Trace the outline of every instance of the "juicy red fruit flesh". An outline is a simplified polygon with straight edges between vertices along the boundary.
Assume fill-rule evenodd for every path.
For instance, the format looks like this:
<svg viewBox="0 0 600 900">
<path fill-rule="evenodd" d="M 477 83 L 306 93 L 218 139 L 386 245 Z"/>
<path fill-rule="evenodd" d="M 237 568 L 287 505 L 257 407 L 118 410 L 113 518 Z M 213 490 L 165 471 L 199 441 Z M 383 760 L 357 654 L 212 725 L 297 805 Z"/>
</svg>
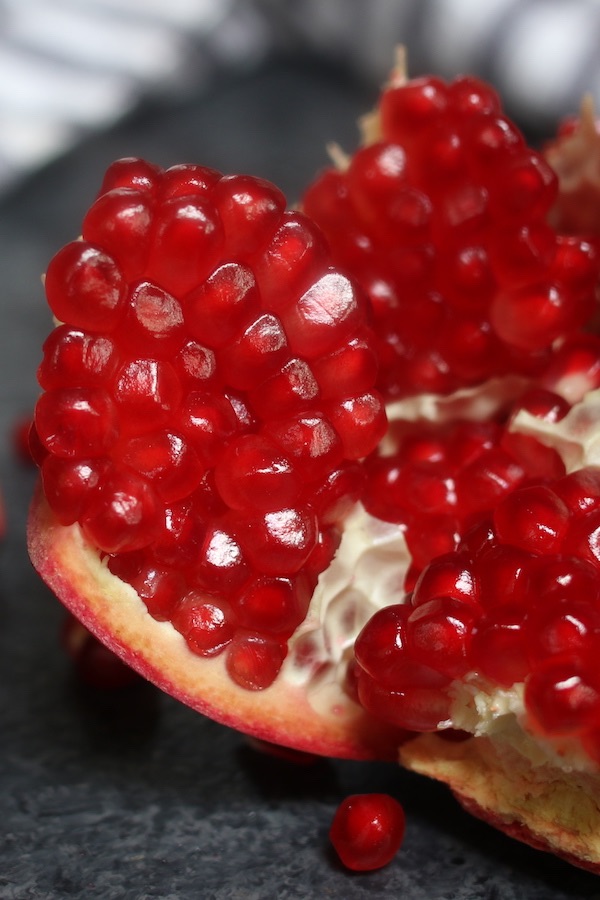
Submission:
<svg viewBox="0 0 600 900">
<path fill-rule="evenodd" d="M 405 817 L 403 809 L 399 802 L 389 795 L 372 793 L 352 795 L 346 798 L 337 809 L 330 828 L 330 839 L 342 863 L 349 869 L 356 871 L 369 871 L 378 869 L 390 863 L 398 851 L 403 841 L 405 829 Z"/>
<path fill-rule="evenodd" d="M 355 643 L 357 667 L 353 674 L 363 706 L 398 726 L 431 732 L 449 726 L 456 680 L 468 679 L 472 689 L 509 688 L 524 683 L 524 701 L 532 729 L 548 738 L 578 737 L 585 745 L 596 746 L 600 725 L 600 610 L 600 572 L 599 531 L 600 477 L 598 468 L 589 467 L 535 484 L 527 481 L 510 489 L 459 542 L 456 550 L 432 559 L 423 569 L 405 603 L 383 609 L 366 624 Z"/>
<path fill-rule="evenodd" d="M 397 84 L 394 79 L 382 94 L 377 113 L 377 140 L 360 147 L 344 167 L 325 170 L 305 191 L 302 208 L 324 229 L 337 262 L 360 283 L 371 299 L 380 365 L 378 384 L 387 400 L 425 392 L 448 393 L 513 371 L 529 375 L 541 371 L 556 341 L 577 332 L 595 311 L 594 287 L 600 270 L 598 250 L 586 239 L 557 235 L 546 221 L 559 189 L 556 176 L 541 155 L 529 149 L 517 128 L 504 115 L 494 90 L 471 77 L 459 77 L 449 84 L 431 76 Z"/>
<path fill-rule="evenodd" d="M 46 498 L 61 525 L 79 524 L 114 574 L 133 585 L 154 618 L 173 623 L 192 651 L 205 657 L 223 653 L 231 679 L 251 691 L 265 688 L 274 680 L 286 656 L 288 638 L 303 620 L 319 572 L 327 566 L 339 541 L 341 517 L 357 498 L 356 463 L 375 448 L 387 428 L 382 399 L 374 389 L 376 369 L 365 299 L 359 289 L 331 264 L 323 237 L 301 213 L 287 212 L 282 192 L 263 180 L 249 176 L 226 176 L 201 166 L 183 165 L 164 170 L 133 158 L 113 163 L 83 223 L 82 238 L 67 245 L 51 260 L 46 277 L 47 301 L 60 324 L 48 337 L 38 375 L 43 391 L 35 410 L 35 433 Z"/>
</svg>

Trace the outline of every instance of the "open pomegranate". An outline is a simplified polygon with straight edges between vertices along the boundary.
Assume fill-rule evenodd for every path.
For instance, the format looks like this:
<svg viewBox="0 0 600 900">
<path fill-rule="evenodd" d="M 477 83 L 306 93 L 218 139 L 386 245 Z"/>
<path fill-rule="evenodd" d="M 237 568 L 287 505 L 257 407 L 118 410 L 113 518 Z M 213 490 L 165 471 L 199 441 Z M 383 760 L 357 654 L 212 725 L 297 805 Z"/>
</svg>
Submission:
<svg viewBox="0 0 600 900">
<path fill-rule="evenodd" d="M 449 782 L 466 806 L 511 833 L 593 868 L 600 866 L 600 665 L 600 473 L 597 447 L 600 376 L 600 340 L 589 330 L 596 314 L 600 262 L 594 242 L 550 225 L 560 186 L 556 173 L 503 114 L 495 91 L 474 78 L 408 80 L 400 63 L 365 126 L 363 146 L 350 158 L 335 150 L 336 165 L 319 176 L 302 197 L 303 212 L 286 211 L 282 193 L 264 181 L 185 164 L 164 170 L 138 159 L 112 165 L 83 223 L 82 234 L 52 259 L 44 283 L 56 324 L 44 347 L 32 445 L 42 478 L 30 515 L 29 542 L 33 563 L 55 593 L 94 635 L 152 682 L 200 711 L 265 741 L 317 753 L 358 758 L 395 758 L 420 771 Z M 464 740 L 444 740 L 448 728 Z"/>
</svg>

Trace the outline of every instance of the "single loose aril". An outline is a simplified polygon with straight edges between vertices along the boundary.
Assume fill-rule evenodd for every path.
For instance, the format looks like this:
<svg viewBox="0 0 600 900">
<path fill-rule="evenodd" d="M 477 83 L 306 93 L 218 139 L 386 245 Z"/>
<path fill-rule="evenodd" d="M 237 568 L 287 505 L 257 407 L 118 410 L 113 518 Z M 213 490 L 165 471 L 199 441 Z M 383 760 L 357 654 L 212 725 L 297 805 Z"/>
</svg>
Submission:
<svg viewBox="0 0 600 900">
<path fill-rule="evenodd" d="M 67 245 L 51 260 L 46 277 L 47 301 L 60 324 L 48 337 L 38 375 L 43 391 L 35 410 L 35 436 L 43 448 L 41 464 L 45 494 L 55 516 L 63 525 L 79 524 L 87 540 L 104 556 L 109 570 L 133 586 L 155 619 L 172 622 L 195 654 L 208 657 L 225 653 L 227 672 L 236 683 L 251 690 L 267 688 L 277 676 L 287 652 L 287 640 L 304 618 L 319 572 L 329 564 L 344 510 L 358 498 L 352 476 L 356 462 L 373 450 L 385 432 L 386 419 L 381 398 L 373 388 L 376 372 L 366 301 L 359 289 L 330 263 L 321 234 L 302 213 L 287 212 L 281 191 L 264 181 L 250 176 L 225 176 L 200 166 L 186 165 L 163 170 L 139 159 L 120 160 L 107 171 L 100 194 L 84 219 L 82 238 Z"/>
<path fill-rule="evenodd" d="M 405 829 L 405 814 L 399 802 L 389 795 L 373 793 L 352 795 L 346 798 L 337 809 L 330 828 L 330 839 L 342 863 L 349 869 L 355 871 L 372 871 L 388 865 L 396 855 L 403 841 Z"/>
</svg>

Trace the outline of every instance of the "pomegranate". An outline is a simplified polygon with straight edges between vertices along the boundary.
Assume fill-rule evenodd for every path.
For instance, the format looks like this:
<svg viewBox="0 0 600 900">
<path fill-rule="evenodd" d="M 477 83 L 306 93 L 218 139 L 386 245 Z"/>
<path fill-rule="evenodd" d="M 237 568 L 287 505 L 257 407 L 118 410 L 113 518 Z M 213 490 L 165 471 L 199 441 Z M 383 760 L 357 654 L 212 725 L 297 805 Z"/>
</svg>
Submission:
<svg viewBox="0 0 600 900">
<path fill-rule="evenodd" d="M 330 839 L 342 863 L 349 869 L 356 871 L 369 871 L 384 867 L 390 863 L 400 848 L 404 837 L 405 825 L 405 816 L 402 806 L 392 796 L 385 794 L 358 794 L 347 797 L 339 806 L 334 816 L 329 833 Z"/>
<path fill-rule="evenodd" d="M 268 744 L 350 758 L 398 758 L 406 765 L 449 782 L 466 806 L 513 834 L 592 868 L 600 866 L 598 764 L 600 685 L 596 670 L 600 484 L 597 440 L 600 340 L 593 332 L 600 259 L 587 235 L 566 235 L 548 222 L 560 191 L 556 172 L 503 114 L 495 91 L 472 77 L 408 79 L 399 63 L 364 129 L 364 143 L 351 158 L 335 150 L 336 166 L 320 175 L 304 194 L 301 212 L 288 211 L 278 188 L 251 176 L 227 176 L 194 164 L 162 169 L 141 160 L 120 160 L 110 167 L 77 239 L 58 252 L 47 269 L 45 293 L 58 324 L 45 342 L 31 448 L 42 475 L 29 520 L 31 561 L 60 599 L 94 636 L 140 673 L 189 705 Z M 450 742 L 439 736 L 458 730 L 467 738 Z"/>
<path fill-rule="evenodd" d="M 333 672 L 347 664 L 354 636 L 374 607 L 364 587 L 368 574 L 354 555 L 364 532 L 382 527 L 359 514 L 347 549 L 340 552 L 331 577 L 357 581 L 356 599 L 349 604 L 325 604 L 316 583 L 340 546 L 343 525 L 363 489 L 360 461 L 377 445 L 387 428 L 383 402 L 374 387 L 376 364 L 365 298 L 357 287 L 331 263 L 323 235 L 303 213 L 287 212 L 281 191 L 257 178 L 229 176 L 192 164 L 162 170 L 140 160 L 122 160 L 111 166 L 83 224 L 82 238 L 67 245 L 50 262 L 45 281 L 49 305 L 59 323 L 46 340 L 38 375 L 44 392 L 36 405 L 32 443 L 43 483 L 31 516 L 31 554 L 44 577 L 86 627 L 135 668 L 193 706 L 266 741 L 339 755 L 394 755 L 396 741 L 345 694 Z M 383 529 L 381 547 L 398 544 L 397 529 Z"/>
</svg>

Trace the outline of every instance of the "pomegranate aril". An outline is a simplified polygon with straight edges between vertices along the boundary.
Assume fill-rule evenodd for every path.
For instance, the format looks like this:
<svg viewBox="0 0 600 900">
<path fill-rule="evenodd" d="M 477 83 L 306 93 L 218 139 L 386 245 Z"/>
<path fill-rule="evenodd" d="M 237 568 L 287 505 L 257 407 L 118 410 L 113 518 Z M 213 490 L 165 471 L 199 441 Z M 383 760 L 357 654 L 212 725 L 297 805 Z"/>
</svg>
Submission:
<svg viewBox="0 0 600 900">
<path fill-rule="evenodd" d="M 524 610 L 508 602 L 486 612 L 474 626 L 470 650 L 470 659 L 471 667 L 493 682 L 507 688 L 523 680 L 529 671 L 528 649 L 523 626 Z"/>
<path fill-rule="evenodd" d="M 121 458 L 124 463 L 147 478 L 152 484 L 158 496 L 166 503 L 171 503 L 187 496 L 198 487 L 205 472 L 195 451 L 181 435 L 169 430 L 164 430 L 130 438 L 121 448 Z"/>
<path fill-rule="evenodd" d="M 289 414 L 310 408 L 319 403 L 319 388 L 309 365 L 302 359 L 293 357 L 284 364 L 279 371 L 264 382 L 250 390 L 248 396 L 252 406 L 260 417 L 265 418 L 270 417 L 275 409 L 281 415 Z"/>
<path fill-rule="evenodd" d="M 161 204 L 160 216 L 153 231 L 153 238 L 145 271 L 146 278 L 171 293 L 180 296 L 190 291 L 214 269 L 220 258 L 224 243 L 222 226 L 218 216 L 210 205 L 193 197 L 172 197 Z"/>
<path fill-rule="evenodd" d="M 405 816 L 401 805 L 392 797 L 386 794 L 364 794 L 349 796 L 340 804 L 333 818 L 329 833 L 330 839 L 342 863 L 349 869 L 355 871 L 369 871 L 378 869 L 390 863 L 398 851 L 403 841 L 405 828 Z"/>
<path fill-rule="evenodd" d="M 329 255 L 324 237 L 315 224 L 307 217 L 300 214 L 284 213 L 280 224 L 261 256 L 255 261 L 253 266 L 260 292 L 266 307 L 278 314 L 293 303 L 316 279 L 322 275 L 329 264 Z"/>
<path fill-rule="evenodd" d="M 564 552 L 573 555 L 590 562 L 600 567 L 600 509 L 596 508 L 591 511 L 577 517 L 572 523 L 564 542 Z"/>
<path fill-rule="evenodd" d="M 553 486 L 554 491 L 567 505 L 572 515 L 586 514 L 600 508 L 600 467 L 586 467 L 570 473 L 557 481 Z"/>
<path fill-rule="evenodd" d="M 539 280 L 547 273 L 556 251 L 557 239 L 553 230 L 543 222 L 532 222 L 517 228 L 507 228 L 500 231 L 490 244 L 489 253 L 493 268 L 500 285 L 526 283 Z"/>
<path fill-rule="evenodd" d="M 118 414 L 122 432 L 142 432 L 167 424 L 170 416 L 179 405 L 182 398 L 180 382 L 172 365 L 167 361 L 148 358 L 138 358 L 124 363 L 116 372 L 113 395 Z"/>
<path fill-rule="evenodd" d="M 449 682 L 437 687 L 426 685 L 410 685 L 404 690 L 388 690 L 363 671 L 358 672 L 358 694 L 360 702 L 370 713 L 383 720 L 408 731 L 428 732 L 435 731 L 440 727 L 445 727 L 450 722 L 450 700 L 446 690 Z"/>
<path fill-rule="evenodd" d="M 223 372 L 225 383 L 234 389 L 245 390 L 259 385 L 278 371 L 283 363 L 289 358 L 288 338 L 279 319 L 271 313 L 263 313 L 247 325 L 243 333 L 218 351 L 218 363 Z"/>
<path fill-rule="evenodd" d="M 117 188 L 125 188 L 138 190 L 145 193 L 152 194 L 163 176 L 162 170 L 157 166 L 145 160 L 133 157 L 126 157 L 114 161 L 108 168 L 103 178 L 99 192 L 99 196 Z"/>
<path fill-rule="evenodd" d="M 304 617 L 310 600 L 310 590 L 298 581 L 284 578 L 266 577 L 255 577 L 244 586 L 233 602 L 236 619 L 240 627 L 276 635 L 284 639 L 288 639 Z"/>
<path fill-rule="evenodd" d="M 47 450 L 57 456 L 70 459 L 103 456 L 112 446 L 118 435 L 118 424 L 114 405 L 109 395 L 103 390 L 91 388 L 60 388 L 47 392 L 39 398 L 35 412 L 35 422 L 37 434 Z"/>
<path fill-rule="evenodd" d="M 341 442 L 337 433 L 330 422 L 324 415 L 317 413 L 313 414 L 307 413 L 293 416 L 271 423 L 269 429 L 269 437 L 286 453 L 288 457 L 302 472 L 306 481 L 326 479 L 342 461 L 343 457 Z"/>
<path fill-rule="evenodd" d="M 185 397 L 180 409 L 178 417 L 180 427 L 193 446 L 201 462 L 205 468 L 213 467 L 220 456 L 224 445 L 230 437 L 236 433 L 238 424 L 235 413 L 230 403 L 224 396 L 203 391 L 192 391 Z"/>
<path fill-rule="evenodd" d="M 325 274 L 311 285 L 309 289 L 292 305 L 284 309 L 281 313 L 292 352 L 310 361 L 336 348 L 344 338 L 353 333 L 363 317 L 362 310 L 362 298 L 348 278 L 335 270 Z"/>
<path fill-rule="evenodd" d="M 222 500 L 232 509 L 251 511 L 256 510 L 277 510 L 294 504 L 300 495 L 302 485 L 298 474 L 290 461 L 281 451 L 266 438 L 253 434 L 244 435 L 233 441 L 224 449 L 215 468 L 215 483 Z"/>
<path fill-rule="evenodd" d="M 600 692 L 597 675 L 592 673 L 590 662 L 560 656 L 548 660 L 536 667 L 527 680 L 525 686 L 525 700 L 530 715 L 535 725 L 543 734 L 555 736 L 573 735 L 600 725 Z M 593 666 L 597 665 L 597 655 Z"/>
<path fill-rule="evenodd" d="M 430 666 L 448 678 L 461 677 L 470 669 L 469 648 L 473 627 L 477 619 L 473 606 L 448 597 L 438 597 L 420 605 L 411 611 L 406 624 L 407 644 L 407 652 L 415 662 Z"/>
<path fill-rule="evenodd" d="M 487 83 L 471 75 L 459 75 L 448 87 L 447 95 L 449 104 L 453 111 L 467 114 L 480 113 L 487 115 L 501 113 L 501 103 L 498 93 Z"/>
<path fill-rule="evenodd" d="M 482 606 L 488 609 L 508 603 L 525 603 L 531 590 L 531 572 L 534 567 L 536 557 L 525 550 L 515 546 L 498 544 L 494 531 L 488 545 L 481 546 L 474 568 L 480 587 L 479 593 Z"/>
<path fill-rule="evenodd" d="M 361 148 L 353 155 L 347 174 L 350 200 L 368 222 L 384 229 L 394 225 L 389 204 L 394 201 L 396 194 L 406 185 L 406 153 L 401 145 L 382 141 Z"/>
<path fill-rule="evenodd" d="M 139 549 L 147 546 L 153 541 L 158 527 L 160 512 L 159 500 L 149 482 L 141 476 L 131 470 L 115 468 L 103 479 L 83 511 L 81 522 L 85 535 L 92 544 L 110 554 Z"/>
<path fill-rule="evenodd" d="M 447 85 L 441 78 L 425 76 L 413 79 L 399 87 L 392 86 L 382 93 L 379 108 L 382 130 L 393 139 L 406 142 L 412 138 L 416 141 L 422 134 L 424 129 L 437 119 L 439 115 L 445 113 L 447 106 Z"/>
<path fill-rule="evenodd" d="M 279 672 L 287 654 L 287 645 L 283 642 L 260 634 L 246 633 L 240 629 L 236 634 L 227 650 L 226 659 L 227 672 L 234 682 L 247 690 L 263 690 L 272 684 Z"/>
<path fill-rule="evenodd" d="M 356 394 L 360 394 L 374 383 L 377 370 L 377 357 L 373 349 L 371 338 L 359 337 L 354 339 L 344 346 L 331 353 L 312 360 L 311 366 L 324 400 Z"/>
<path fill-rule="evenodd" d="M 69 460 L 48 454 L 42 463 L 41 474 L 45 496 L 57 519 L 63 525 L 71 525 L 80 519 L 95 490 L 108 470 L 109 464 L 107 459 Z"/>
<path fill-rule="evenodd" d="M 479 605 L 480 591 L 479 581 L 474 571 L 471 555 L 464 552 L 458 551 L 454 553 L 436 557 L 421 574 L 416 583 L 411 596 L 411 604 L 413 608 L 440 597 L 450 598 L 476 607 Z"/>
<path fill-rule="evenodd" d="M 556 599 L 546 595 L 543 608 L 536 609 L 528 614 L 525 624 L 529 657 L 534 668 L 538 662 L 552 656 L 567 655 L 571 658 L 588 652 L 593 640 L 597 641 L 600 630 L 600 611 L 598 607 L 598 590 L 595 584 L 591 592 L 581 594 L 581 599 Z"/>
<path fill-rule="evenodd" d="M 52 389 L 69 387 L 75 384 L 81 387 L 99 387 L 111 378 L 118 364 L 118 353 L 114 340 L 104 335 L 88 334 L 81 330 L 74 329 L 67 325 L 60 325 L 52 331 L 45 341 L 43 347 L 43 359 L 38 369 L 37 376 L 41 387 L 47 391 Z"/>
<path fill-rule="evenodd" d="M 82 225 L 82 237 L 91 244 L 100 248 L 116 261 L 126 281 L 142 277 L 147 260 L 152 220 L 152 201 L 147 192 L 142 192 L 128 188 L 114 188 L 100 196 L 87 212 Z"/>
<path fill-rule="evenodd" d="M 582 399 L 586 392 L 600 387 L 600 338 L 592 334 L 576 334 L 562 343 L 556 350 L 541 375 L 539 380 L 541 387 L 554 392 L 564 398 L 565 402 L 572 404 Z"/>
<path fill-rule="evenodd" d="M 179 164 L 170 167 L 160 173 L 159 186 L 159 194 L 161 201 L 172 198 L 199 197 L 206 197 L 222 177 L 217 170 L 197 164 Z"/>
<path fill-rule="evenodd" d="M 418 569 L 422 569 L 434 558 L 457 549 L 460 539 L 460 523 L 456 516 L 440 513 L 433 513 L 427 516 L 415 518 L 410 524 L 406 534 L 406 542 L 412 556 L 413 563 Z"/>
<path fill-rule="evenodd" d="M 354 460 L 362 459 L 372 452 L 382 439 L 387 429 L 387 421 L 384 404 L 380 395 L 375 392 L 368 392 L 361 395 L 348 398 L 336 405 L 328 404 L 329 417 L 342 442 L 344 453 L 348 459 Z"/>
<path fill-rule="evenodd" d="M 56 318 L 72 327 L 95 333 L 113 331 L 123 316 L 126 299 L 126 284 L 122 274 L 112 257 L 90 243 L 80 240 L 68 244 L 53 257 L 47 269 L 45 280 L 45 289 L 49 304 Z"/>
<path fill-rule="evenodd" d="M 141 567 L 139 572 L 126 579 L 131 585 L 144 602 L 150 614 L 159 621 L 170 621 L 185 592 L 185 580 L 181 573 L 172 569 L 160 568 L 151 564 L 146 564 Z"/>
<path fill-rule="evenodd" d="M 173 366 L 180 379 L 182 384 L 192 390 L 204 389 L 209 386 L 216 374 L 216 359 L 215 354 L 212 350 L 193 340 L 187 340 L 172 361 Z"/>
<path fill-rule="evenodd" d="M 190 577 L 201 590 L 216 596 L 229 596 L 231 592 L 240 588 L 247 580 L 251 573 L 242 548 L 230 521 L 223 517 L 219 517 L 207 525 L 197 553 L 195 563 L 190 572 Z"/>
<path fill-rule="evenodd" d="M 187 296 L 183 306 L 185 322 L 190 333 L 194 338 L 212 349 L 223 347 L 230 341 L 239 335 L 249 323 L 249 318 L 258 310 L 258 299 L 255 279 L 251 269 L 238 263 L 226 263 L 216 268 L 205 281 L 197 279 L 196 283 L 203 282 Z"/>
<path fill-rule="evenodd" d="M 153 283 L 146 281 L 142 281 L 134 287 L 130 294 L 124 326 L 122 345 L 129 355 L 143 354 L 148 346 L 152 346 L 154 354 L 159 358 L 169 359 L 180 350 L 184 334 L 182 308 L 176 298 Z"/>
<path fill-rule="evenodd" d="M 571 406 L 561 395 L 544 388 L 538 387 L 527 390 L 520 398 L 511 415 L 513 421 L 520 411 L 525 411 L 547 422 L 555 423 L 561 420 L 569 411 Z"/>
<path fill-rule="evenodd" d="M 258 178 L 244 175 L 223 176 L 216 185 L 211 197 L 218 210 L 230 258 L 240 261 L 249 260 L 265 245 L 278 225 L 286 205 L 285 195 L 270 183 Z"/>
<path fill-rule="evenodd" d="M 357 501 L 362 498 L 365 484 L 365 475 L 364 470 L 360 464 L 347 463 L 333 470 L 315 493 L 314 506 L 325 526 L 342 522 Z"/>
<path fill-rule="evenodd" d="M 484 510 L 493 508 L 500 498 L 520 483 L 525 478 L 525 471 L 512 455 L 498 446 L 477 457 L 457 473 L 455 480 L 459 506 L 466 512 L 479 513 Z"/>
<path fill-rule="evenodd" d="M 467 151 L 474 168 L 475 175 L 485 180 L 503 161 L 520 152 L 524 146 L 524 138 L 518 128 L 511 122 L 501 115 L 491 114 L 472 117 L 467 130 Z"/>
<path fill-rule="evenodd" d="M 279 510 L 271 511 L 259 517 L 249 517 L 240 523 L 239 537 L 243 550 L 252 566 L 257 570 L 267 575 L 288 576 L 299 572 L 307 561 L 317 542 L 318 531 L 316 516 L 310 509 L 294 508 L 287 508 Z"/>
<path fill-rule="evenodd" d="M 538 283 L 517 288 L 512 293 L 502 292 L 495 297 L 491 309 L 491 321 L 501 339 L 521 350 L 530 351 L 539 351 L 552 344 L 564 334 L 572 332 L 581 327 L 594 311 L 594 298 L 592 294 L 585 294 L 574 298 L 568 294 L 564 288 L 555 284 Z"/>
<path fill-rule="evenodd" d="M 207 657 L 220 654 L 230 642 L 235 632 L 235 627 L 230 620 L 230 612 L 228 608 L 223 602 L 211 599 L 197 592 L 189 592 L 180 602 L 171 619 L 173 625 L 182 635 L 194 653 Z"/>
<path fill-rule="evenodd" d="M 502 499 L 494 512 L 494 525 L 500 541 L 517 546 L 527 552 L 544 554 L 558 552 L 566 534 L 569 523 L 569 510 L 565 503 L 546 485 L 526 486 Z"/>
</svg>

